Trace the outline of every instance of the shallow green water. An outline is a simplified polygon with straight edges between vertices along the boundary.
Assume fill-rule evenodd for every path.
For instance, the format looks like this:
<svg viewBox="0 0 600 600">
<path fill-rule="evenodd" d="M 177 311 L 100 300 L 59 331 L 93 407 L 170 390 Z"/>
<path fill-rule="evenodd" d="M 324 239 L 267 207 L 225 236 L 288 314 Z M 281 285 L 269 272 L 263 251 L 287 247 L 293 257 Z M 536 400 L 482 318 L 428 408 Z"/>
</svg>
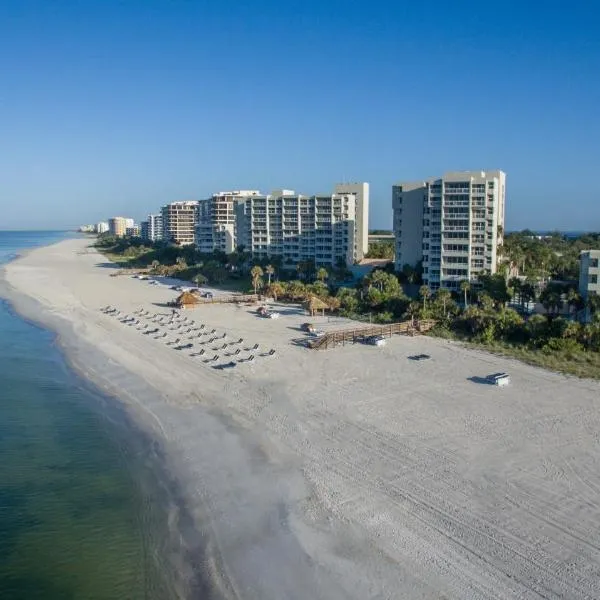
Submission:
<svg viewBox="0 0 600 600">
<path fill-rule="evenodd" d="M 154 475 L 147 466 L 148 442 L 128 428 L 116 409 L 102 409 L 102 398 L 80 381 L 66 366 L 49 333 L 16 317 L 4 303 L 0 303 L 0 600 L 125 599 L 171 598 L 156 547 L 166 523 L 158 488 L 153 488 Z M 15 249 L 26 247 L 26 241 L 0 232 L 0 261 L 10 256 Z M 39 243 L 39 238 L 32 236 L 29 245 Z"/>
</svg>

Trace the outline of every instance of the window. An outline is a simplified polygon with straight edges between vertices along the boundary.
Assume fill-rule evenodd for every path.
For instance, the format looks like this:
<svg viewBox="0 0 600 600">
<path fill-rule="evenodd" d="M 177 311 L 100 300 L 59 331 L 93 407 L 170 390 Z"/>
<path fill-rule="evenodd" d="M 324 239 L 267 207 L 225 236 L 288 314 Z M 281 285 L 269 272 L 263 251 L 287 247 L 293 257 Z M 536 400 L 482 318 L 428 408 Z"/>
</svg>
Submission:
<svg viewBox="0 0 600 600">
<path fill-rule="evenodd" d="M 598 282 L 598 275 L 594 274 L 593 274 L 589 276 L 589 283 L 592 284 L 597 284 Z"/>
<path fill-rule="evenodd" d="M 599 264 L 599 260 L 597 259 L 591 259 L 590 262 L 590 268 L 598 268 Z"/>
</svg>

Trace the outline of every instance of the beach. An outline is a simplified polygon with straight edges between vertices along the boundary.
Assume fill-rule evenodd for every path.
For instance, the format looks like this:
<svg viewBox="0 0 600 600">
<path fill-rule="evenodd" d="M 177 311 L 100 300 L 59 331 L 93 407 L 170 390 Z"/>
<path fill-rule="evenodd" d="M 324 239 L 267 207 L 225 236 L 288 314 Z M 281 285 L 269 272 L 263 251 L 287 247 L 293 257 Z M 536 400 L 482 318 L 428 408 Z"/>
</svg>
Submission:
<svg viewBox="0 0 600 600">
<path fill-rule="evenodd" d="M 173 554 L 194 597 L 198 574 L 211 583 L 215 597 L 260 599 L 425 598 L 473 599 L 600 598 L 600 547 L 596 533 L 600 524 L 600 384 L 566 377 L 446 341 L 423 337 L 394 336 L 383 349 L 359 344 L 324 350 L 307 350 L 300 324 L 309 320 L 326 331 L 349 325 L 344 319 L 329 316 L 308 318 L 299 307 L 280 305 L 280 319 L 261 319 L 251 306 L 205 305 L 181 312 L 178 322 L 167 325 L 171 311 L 166 305 L 178 292 L 126 276 L 110 277 L 118 269 L 90 246 L 90 239 L 73 239 L 33 251 L 4 267 L 4 294 L 20 314 L 54 331 L 69 362 L 96 385 L 119 400 L 142 430 L 154 437 L 181 492 L 185 509 L 173 511 Z M 484 383 L 486 374 L 508 371 L 512 385 L 503 389 Z M 99 309 L 109 305 L 140 322 L 132 326 Z M 191 337 L 202 324 L 212 337 Z M 420 353 L 431 357 L 418 362 L 409 358 Z M 234 367 L 214 368 L 240 359 Z M 146 318 L 134 315 L 140 309 L 149 313 Z"/>
</svg>

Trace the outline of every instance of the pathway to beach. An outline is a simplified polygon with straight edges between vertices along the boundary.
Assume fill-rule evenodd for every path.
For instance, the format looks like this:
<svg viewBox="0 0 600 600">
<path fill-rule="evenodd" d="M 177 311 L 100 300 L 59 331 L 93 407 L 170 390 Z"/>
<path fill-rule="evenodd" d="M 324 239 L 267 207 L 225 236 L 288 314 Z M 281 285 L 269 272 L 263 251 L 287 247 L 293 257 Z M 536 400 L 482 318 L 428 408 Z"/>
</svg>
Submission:
<svg viewBox="0 0 600 600">
<path fill-rule="evenodd" d="M 410 599 L 417 598 L 480 599 L 599 598 L 600 590 L 600 386 L 597 382 L 568 378 L 443 341 L 420 337 L 394 337 L 383 349 L 359 344 L 319 352 L 305 349 L 300 325 L 309 319 L 296 307 L 280 307 L 280 319 L 260 319 L 251 306 L 205 305 L 173 315 L 166 305 L 178 292 L 129 277 L 109 277 L 114 270 L 85 240 L 71 240 L 36 251 L 8 266 L 5 275 L 20 312 L 57 330 L 68 357 L 79 370 L 121 399 L 142 425 L 158 437 L 186 494 L 195 525 L 188 528 L 184 541 L 199 567 L 212 577 L 224 596 L 253 599 Z M 496 371 L 510 372 L 512 383 L 507 389 L 485 384 L 484 376 Z M 318 317 L 310 320 L 325 330 L 347 326 L 347 320 Z M 420 353 L 432 357 L 426 361 L 409 360 Z"/>
</svg>

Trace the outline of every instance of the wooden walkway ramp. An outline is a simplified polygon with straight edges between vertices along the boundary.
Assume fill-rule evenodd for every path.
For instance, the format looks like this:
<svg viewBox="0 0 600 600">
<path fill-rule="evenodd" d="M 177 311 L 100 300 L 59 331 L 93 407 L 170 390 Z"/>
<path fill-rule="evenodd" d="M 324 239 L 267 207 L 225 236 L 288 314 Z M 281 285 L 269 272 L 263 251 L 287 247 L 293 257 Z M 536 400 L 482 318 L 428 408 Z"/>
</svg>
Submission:
<svg viewBox="0 0 600 600">
<path fill-rule="evenodd" d="M 433 320 L 427 320 L 413 321 L 412 320 L 384 325 L 372 325 L 341 330 L 331 331 L 309 342 L 308 346 L 312 349 L 326 349 L 340 344 L 351 343 L 355 343 L 371 336 L 377 336 L 390 337 L 395 334 L 415 335 L 424 333 L 432 329 L 436 322 Z"/>
</svg>

